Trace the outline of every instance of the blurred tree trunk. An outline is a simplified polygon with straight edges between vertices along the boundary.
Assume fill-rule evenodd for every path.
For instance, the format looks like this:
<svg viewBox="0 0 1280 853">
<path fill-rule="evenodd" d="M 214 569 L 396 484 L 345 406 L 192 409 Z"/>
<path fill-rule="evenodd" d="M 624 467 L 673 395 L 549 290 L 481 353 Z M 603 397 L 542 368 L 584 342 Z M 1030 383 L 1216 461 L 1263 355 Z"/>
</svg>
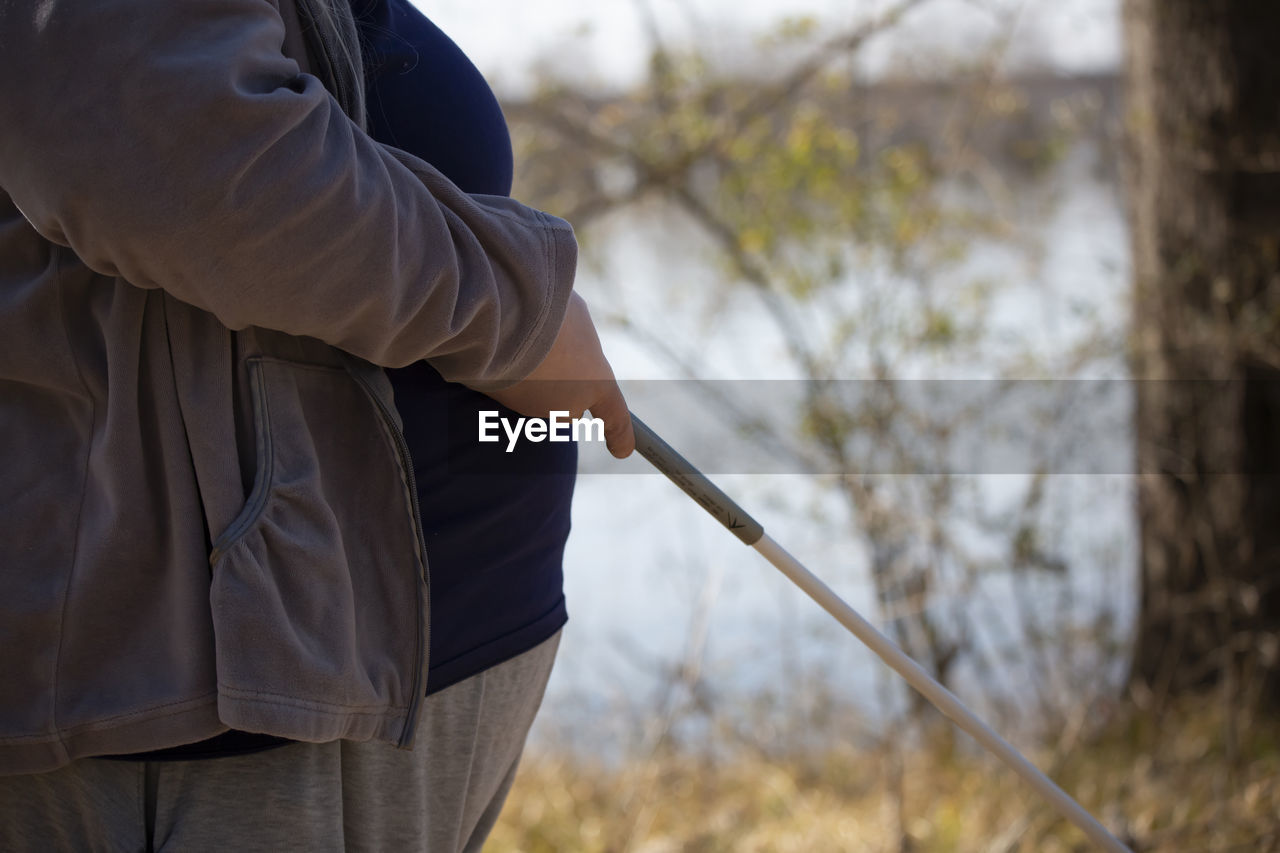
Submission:
<svg viewBox="0 0 1280 853">
<path fill-rule="evenodd" d="M 1136 420 L 1142 572 L 1137 640 L 1130 677 L 1135 697 L 1158 706 L 1165 697 L 1218 685 L 1233 704 L 1280 706 L 1280 356 L 1280 52 L 1280 3 L 1275 0 L 1126 0 L 1126 24 L 1132 153 L 1130 198 L 1135 270 L 1134 367 L 1138 381 Z"/>
</svg>

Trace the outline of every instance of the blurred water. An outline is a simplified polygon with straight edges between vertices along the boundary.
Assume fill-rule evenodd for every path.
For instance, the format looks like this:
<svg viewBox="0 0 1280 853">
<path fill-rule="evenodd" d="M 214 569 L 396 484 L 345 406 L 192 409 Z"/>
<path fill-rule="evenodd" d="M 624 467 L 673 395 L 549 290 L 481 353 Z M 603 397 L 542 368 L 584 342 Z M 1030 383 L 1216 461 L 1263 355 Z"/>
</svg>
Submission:
<svg viewBox="0 0 1280 853">
<path fill-rule="evenodd" d="M 698 667 L 699 697 L 712 718 L 753 717 L 770 697 L 799 704 L 828 692 L 857 711 L 846 720 L 850 735 L 875 726 L 903 706 L 903 693 L 883 665 L 752 551 L 742 545 L 657 474 L 589 474 L 579 479 L 565 568 L 570 619 L 533 742 L 569 742 L 593 751 L 627 748 L 642 743 L 659 710 L 671 700 L 672 673 L 693 661 Z M 1136 603 L 1136 555 L 1132 476 L 1056 475 L 1046 481 L 1039 546 L 1068 568 L 1065 573 L 1011 574 L 998 568 L 1008 563 L 1008 542 L 972 526 L 955 532 L 966 549 L 994 566 L 975 581 L 948 569 L 933 599 L 938 624 L 971 624 L 969 641 L 989 664 L 979 670 L 975 656 L 961 656 L 952 684 L 961 697 L 988 712 L 1033 722 L 1041 691 L 1055 700 L 1104 693 L 1121 678 L 1122 650 L 1101 646 L 1090 637 L 1099 621 L 1109 624 L 1109 640 L 1127 636 Z M 936 284 L 944 288 L 980 275 L 1002 283 L 991 313 L 991 334 L 967 364 L 924 357 L 903 362 L 903 372 L 932 378 L 989 377 L 1011 358 L 1034 354 L 1033 376 L 1124 377 L 1124 364 L 1116 349 L 1067 374 L 1065 355 L 1086 333 L 1120 341 L 1127 317 L 1128 252 L 1123 218 L 1115 190 L 1095 177 L 1096 152 L 1084 146 L 1064 161 L 1046 189 L 1058 197 L 1051 216 L 1035 225 L 1035 260 L 1003 244 L 978 245 L 964 265 Z M 717 269 L 678 223 L 638 214 L 611 222 L 598 233 L 578 284 L 598 314 L 650 319 L 670 346 L 690 355 L 700 377 L 717 379 L 794 377 L 777 335 L 751 298 L 724 298 Z M 716 480 L 765 524 L 766 529 L 865 615 L 876 618 L 866 545 L 829 477 L 724 475 Z M 950 477 L 963 506 L 983 506 L 992 517 L 1016 507 L 1032 478 L 1013 474 Z M 605 345 L 620 377 L 674 378 L 679 371 L 627 331 L 606 324 Z M 680 421 L 680 411 L 639 412 L 660 434 Z M 1025 639 L 1040 632 L 1051 637 L 1051 645 L 1039 649 Z M 785 721 L 787 708 L 770 712 Z"/>
<path fill-rule="evenodd" d="M 851 735 L 877 725 L 904 704 L 896 677 L 753 552 L 740 544 L 659 475 L 587 474 L 579 479 L 565 570 L 570 620 L 533 740 L 613 753 L 653 741 L 658 713 L 690 698 L 671 687 L 673 672 L 694 661 L 705 719 L 765 718 L 752 732 L 767 741 L 771 719 L 784 729 L 805 702 L 828 691 L 857 714 L 839 721 Z M 1016 575 L 992 569 L 974 583 L 946 570 L 934 598 L 939 624 L 972 624 L 972 642 L 992 664 L 981 671 L 963 656 L 954 671 L 954 689 L 979 708 L 1034 721 L 1037 691 L 1086 697 L 1118 681 L 1123 652 L 1102 650 L 1090 636 L 1098 619 L 1110 620 L 1109 637 L 1123 639 L 1132 623 L 1137 588 L 1132 476 L 1057 476 L 1048 479 L 1041 513 L 1042 549 L 1070 568 L 1066 575 Z M 1052 202 L 1053 214 L 1033 227 L 1034 253 L 1002 243 L 978 244 L 942 288 L 985 276 L 1001 284 L 981 347 L 962 358 L 910 354 L 895 361 L 899 378 L 991 378 L 1022 364 L 1028 377 L 1124 378 L 1118 350 L 1072 365 L 1072 347 L 1101 328 L 1120 340 L 1127 315 L 1128 247 L 1116 191 L 1096 177 L 1096 151 L 1083 147 L 1066 159 L 1053 179 L 1031 193 L 1029 207 Z M 815 15 L 827 30 L 871 17 L 891 0 L 614 0 L 476 4 L 459 0 L 414 0 L 474 59 L 503 98 L 529 95 L 540 68 L 583 84 L 611 88 L 630 86 L 645 74 L 655 34 L 670 48 L 695 43 L 713 65 L 759 61 L 759 35 L 786 17 Z M 597 318 L 622 315 L 640 323 L 651 341 L 606 323 L 605 346 L 620 378 L 667 379 L 683 375 L 653 347 L 655 340 L 713 379 L 795 379 L 781 339 L 754 299 L 727 295 L 708 247 L 679 219 L 642 212 L 596 225 L 578 280 Z M 931 0 L 891 35 L 870 43 L 858 61 L 871 74 L 903 64 L 929 76 L 928 63 L 953 68 L 998 49 L 1001 73 L 1031 66 L 1066 73 L 1115 69 L 1120 61 L 1120 0 Z M 865 615 L 875 617 L 868 550 L 831 478 L 795 475 L 715 477 L 780 540 Z M 1031 481 L 1025 474 L 950 477 L 960 500 L 992 511 L 1013 511 Z M 983 530 L 956 525 L 965 549 L 995 567 L 1008 564 L 1007 544 Z M 892 301 L 893 283 L 871 268 L 839 296 L 855 306 L 868 290 Z M 676 433 L 683 413 L 675 406 L 638 412 L 662 434 Z M 1053 646 L 1037 650 L 1024 640 L 1039 629 L 1052 634 Z M 828 318 L 816 309 L 805 316 L 809 329 L 822 330 Z M 610 462 L 597 458 L 591 470 L 610 470 Z"/>
<path fill-rule="evenodd" d="M 539 66 L 567 79 L 607 88 L 631 85 L 646 72 L 655 32 L 669 49 L 695 43 L 714 64 L 731 65 L 752 61 L 758 54 L 759 34 L 776 29 L 782 20 L 813 16 L 821 29 L 845 28 L 872 19 L 897 0 L 597 0 L 589 5 L 573 0 L 541 0 L 535 4 L 510 0 L 477 4 L 468 0 L 413 0 L 468 53 L 494 85 L 507 96 L 527 96 L 536 84 L 532 70 Z M 1004 40 L 1013 26 L 1005 68 L 1045 67 L 1068 74 L 1115 69 L 1120 57 L 1120 0 L 932 0 L 911 14 L 897 31 L 870 44 L 860 62 L 872 73 L 901 64 L 961 62 Z"/>
</svg>

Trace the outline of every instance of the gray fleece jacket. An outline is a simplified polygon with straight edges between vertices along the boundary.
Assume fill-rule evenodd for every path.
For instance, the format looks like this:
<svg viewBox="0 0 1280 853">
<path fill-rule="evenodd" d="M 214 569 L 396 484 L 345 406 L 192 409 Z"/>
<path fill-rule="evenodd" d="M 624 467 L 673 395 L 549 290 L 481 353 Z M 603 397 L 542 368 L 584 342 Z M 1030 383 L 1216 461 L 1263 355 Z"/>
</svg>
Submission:
<svg viewBox="0 0 1280 853">
<path fill-rule="evenodd" d="M 558 330 L 572 284 L 577 248 L 568 224 L 505 198 L 466 196 L 423 161 L 369 140 L 308 67 L 333 82 L 333 56 L 309 54 L 292 0 L 9 0 L 0 8 L 0 506 L 0 774 L 44 771 L 83 756 L 148 750 L 198 740 L 232 727 L 304 740 L 379 739 L 410 746 L 429 653 L 427 574 L 410 467 L 382 367 L 427 359 L 448 378 L 496 386 L 521 378 L 541 360 Z"/>
</svg>

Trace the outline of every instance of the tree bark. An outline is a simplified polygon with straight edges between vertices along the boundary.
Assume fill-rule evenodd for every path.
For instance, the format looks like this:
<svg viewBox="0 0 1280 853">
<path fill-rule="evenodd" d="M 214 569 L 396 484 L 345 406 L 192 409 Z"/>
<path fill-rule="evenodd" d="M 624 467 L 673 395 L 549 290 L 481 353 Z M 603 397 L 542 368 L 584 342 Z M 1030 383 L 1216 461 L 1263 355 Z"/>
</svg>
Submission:
<svg viewBox="0 0 1280 853">
<path fill-rule="evenodd" d="M 1280 706 L 1280 425 L 1280 59 L 1280 4 L 1274 0 L 1126 0 L 1129 93 L 1130 197 L 1135 283 L 1133 331 L 1141 568 L 1140 608 L 1130 682 L 1135 697 L 1159 706 L 1165 697 L 1218 685 L 1235 702 Z"/>
</svg>

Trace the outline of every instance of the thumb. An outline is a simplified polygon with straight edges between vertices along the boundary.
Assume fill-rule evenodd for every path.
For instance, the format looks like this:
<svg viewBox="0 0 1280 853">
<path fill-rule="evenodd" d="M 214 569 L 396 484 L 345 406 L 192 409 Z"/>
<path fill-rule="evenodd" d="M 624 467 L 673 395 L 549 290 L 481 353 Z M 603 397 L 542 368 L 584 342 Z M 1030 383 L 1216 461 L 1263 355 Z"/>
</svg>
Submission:
<svg viewBox="0 0 1280 853">
<path fill-rule="evenodd" d="M 615 382 L 611 382 L 608 390 L 602 398 L 590 406 L 591 415 L 604 421 L 606 447 L 615 458 L 625 458 L 635 450 L 635 438 L 630 413 L 620 389 Z"/>
</svg>

